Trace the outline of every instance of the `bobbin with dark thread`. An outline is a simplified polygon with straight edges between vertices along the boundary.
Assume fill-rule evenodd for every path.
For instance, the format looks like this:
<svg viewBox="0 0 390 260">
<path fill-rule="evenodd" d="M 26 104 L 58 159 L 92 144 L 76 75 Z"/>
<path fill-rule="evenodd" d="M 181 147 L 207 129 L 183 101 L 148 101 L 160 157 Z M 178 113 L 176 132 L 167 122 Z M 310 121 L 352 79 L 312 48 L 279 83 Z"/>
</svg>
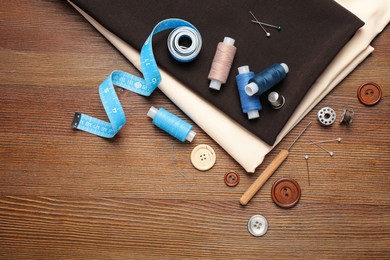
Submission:
<svg viewBox="0 0 390 260">
<path fill-rule="evenodd" d="M 343 111 L 341 117 L 340 124 L 344 123 L 345 124 L 348 126 L 352 123 L 354 115 L 354 111 L 351 109 L 343 109 Z"/>
<path fill-rule="evenodd" d="M 285 97 L 276 92 L 271 92 L 268 96 L 268 100 L 273 109 L 277 110 L 283 107 L 285 103 Z"/>
</svg>

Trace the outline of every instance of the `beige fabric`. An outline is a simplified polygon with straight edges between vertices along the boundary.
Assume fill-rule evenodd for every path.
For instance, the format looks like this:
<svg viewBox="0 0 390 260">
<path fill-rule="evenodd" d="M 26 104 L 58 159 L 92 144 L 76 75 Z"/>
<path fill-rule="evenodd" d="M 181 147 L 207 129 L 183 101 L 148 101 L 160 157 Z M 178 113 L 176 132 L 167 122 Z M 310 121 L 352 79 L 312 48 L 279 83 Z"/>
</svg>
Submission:
<svg viewBox="0 0 390 260">
<path fill-rule="evenodd" d="M 276 144 L 280 142 L 285 135 L 339 83 L 365 59 L 374 49 L 369 45 L 376 35 L 379 34 L 390 21 L 390 1 L 386 0 L 374 0 L 370 1 L 360 0 L 335 0 L 340 4 L 360 18 L 365 24 L 339 53 L 332 62 L 317 80 L 300 104 L 279 135 L 277 139 Z"/>
<path fill-rule="evenodd" d="M 159 86 L 160 90 L 226 151 L 248 172 L 253 172 L 262 162 L 264 158 L 273 148 L 258 138 L 191 91 L 164 71 L 161 71 L 162 81 Z M 280 142 L 287 133 L 323 98 L 343 79 L 372 52 L 373 48 L 369 45 L 372 40 L 386 25 L 390 20 L 390 0 L 336 0 L 356 15 L 366 23 L 336 57 L 312 87 L 294 113 L 278 137 L 275 145 Z M 140 69 L 139 53 L 133 48 L 103 27 L 87 14 L 68 0 L 92 25 L 116 47 L 136 68 Z"/>
</svg>

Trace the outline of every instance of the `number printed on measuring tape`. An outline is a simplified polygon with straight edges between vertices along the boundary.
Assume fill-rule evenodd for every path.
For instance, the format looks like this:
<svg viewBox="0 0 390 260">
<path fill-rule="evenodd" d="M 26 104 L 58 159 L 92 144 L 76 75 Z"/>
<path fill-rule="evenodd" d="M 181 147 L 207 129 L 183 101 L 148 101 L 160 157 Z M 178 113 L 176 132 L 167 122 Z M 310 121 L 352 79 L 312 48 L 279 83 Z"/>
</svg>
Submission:
<svg viewBox="0 0 390 260">
<path fill-rule="evenodd" d="M 198 32 L 195 26 L 185 20 L 173 18 L 161 21 L 156 25 L 143 45 L 140 53 L 141 69 L 143 78 L 121 71 L 114 71 L 103 81 L 99 87 L 99 93 L 101 101 L 109 120 L 109 122 L 81 113 L 76 112 L 72 123 L 73 128 L 85 131 L 95 135 L 107 138 L 113 138 L 118 132 L 126 123 L 126 117 L 119 99 L 114 89 L 114 85 L 131 91 L 144 96 L 150 96 L 157 87 L 161 81 L 161 75 L 158 69 L 155 59 L 152 46 L 152 41 L 153 35 L 163 31 L 183 26 L 191 28 Z"/>
</svg>

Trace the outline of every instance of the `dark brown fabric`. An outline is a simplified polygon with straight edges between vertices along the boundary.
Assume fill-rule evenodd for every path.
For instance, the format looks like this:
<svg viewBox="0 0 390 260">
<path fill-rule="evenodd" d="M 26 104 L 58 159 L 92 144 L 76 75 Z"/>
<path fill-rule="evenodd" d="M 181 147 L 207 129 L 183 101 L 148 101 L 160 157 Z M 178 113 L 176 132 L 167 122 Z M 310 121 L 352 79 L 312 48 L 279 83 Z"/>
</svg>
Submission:
<svg viewBox="0 0 390 260">
<path fill-rule="evenodd" d="M 202 35 L 203 41 L 202 51 L 196 60 L 187 64 L 180 63 L 171 58 L 166 46 L 167 31 L 156 35 L 153 42 L 154 51 L 158 65 L 187 85 L 195 92 L 224 112 L 270 145 L 274 143 L 277 136 L 310 87 L 338 52 L 364 23 L 358 18 L 332 0 L 189 0 L 162 0 L 158 1 L 152 0 L 133 1 L 123 0 L 72 0 L 80 7 L 105 27 L 139 50 L 155 25 L 161 20 L 174 17 L 186 20 L 195 25 Z M 284 108 L 274 111 L 266 101 L 267 93 L 261 97 L 263 108 L 259 119 L 248 120 L 247 115 L 242 113 L 235 77 L 239 66 L 249 65 L 251 70 L 257 73 L 273 64 L 283 62 L 289 65 L 290 72 L 284 81 L 273 89 L 286 97 Z M 237 53 L 227 82 L 219 92 L 208 88 L 209 82 L 207 78 L 218 42 L 222 41 L 225 35 L 236 39 Z M 266 28 L 272 35 L 268 39 L 259 26 L 251 22 L 250 9 L 260 21 L 283 26 L 280 32 L 271 28 Z"/>
</svg>

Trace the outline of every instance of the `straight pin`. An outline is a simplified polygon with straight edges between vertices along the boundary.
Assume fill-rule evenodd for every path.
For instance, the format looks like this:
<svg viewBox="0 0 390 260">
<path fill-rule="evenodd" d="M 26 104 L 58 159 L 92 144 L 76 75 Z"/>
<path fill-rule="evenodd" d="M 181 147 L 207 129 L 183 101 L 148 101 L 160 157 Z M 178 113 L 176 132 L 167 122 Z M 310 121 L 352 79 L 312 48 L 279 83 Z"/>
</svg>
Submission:
<svg viewBox="0 0 390 260">
<path fill-rule="evenodd" d="M 277 26 L 275 25 L 269 24 L 262 22 L 254 20 L 251 20 L 252 23 L 256 23 L 260 24 L 264 26 L 266 26 L 277 29 L 279 31 L 281 31 L 282 27 L 281 29 L 281 26 Z"/>
<path fill-rule="evenodd" d="M 271 35 L 263 26 L 254 15 L 250 10 L 249 12 L 255 20 L 255 21 L 259 22 L 257 24 L 259 25 L 266 34 L 267 37 L 270 37 Z"/>
<path fill-rule="evenodd" d="M 339 144 L 342 140 L 342 139 L 340 136 L 339 138 L 330 140 L 327 140 L 315 142 L 311 142 L 310 144 L 314 144 L 327 143 L 337 141 Z"/>
<path fill-rule="evenodd" d="M 310 182 L 309 167 L 308 162 L 309 156 L 307 155 L 304 156 L 306 163 L 307 173 L 309 186 L 310 186 Z"/>
<path fill-rule="evenodd" d="M 313 144 L 317 146 L 318 146 L 318 147 L 328 153 L 331 157 L 334 156 L 334 152 L 330 151 L 327 150 L 318 144 L 316 143 Z"/>
</svg>

